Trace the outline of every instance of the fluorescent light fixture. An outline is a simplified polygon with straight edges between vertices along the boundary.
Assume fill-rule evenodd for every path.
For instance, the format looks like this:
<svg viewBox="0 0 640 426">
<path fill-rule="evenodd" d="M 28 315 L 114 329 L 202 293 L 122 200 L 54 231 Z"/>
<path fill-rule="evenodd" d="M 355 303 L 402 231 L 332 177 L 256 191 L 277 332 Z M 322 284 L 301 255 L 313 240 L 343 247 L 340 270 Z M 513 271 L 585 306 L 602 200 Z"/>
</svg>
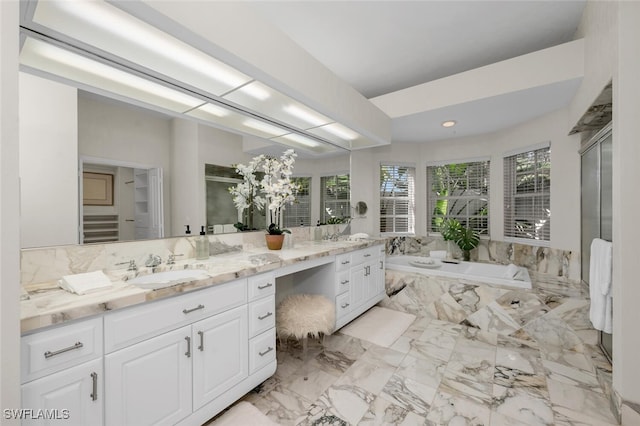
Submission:
<svg viewBox="0 0 640 426">
<path fill-rule="evenodd" d="M 226 109 L 216 105 L 209 103 L 200 106 L 195 110 L 199 110 L 215 118 L 220 118 L 228 116 L 230 113 L 230 111 Z"/>
<path fill-rule="evenodd" d="M 456 125 L 456 121 L 452 120 L 447 120 L 449 121 L 443 121 L 441 125 L 446 128 L 452 127 Z"/>
<path fill-rule="evenodd" d="M 349 141 L 354 140 L 358 138 L 358 134 L 346 127 L 338 123 L 332 123 L 321 127 L 326 131 L 338 137 Z"/>
<path fill-rule="evenodd" d="M 280 138 L 285 139 L 306 147 L 313 148 L 320 146 L 320 142 L 317 141 L 299 134 L 290 133 L 288 134 L 284 135 Z"/>
<path fill-rule="evenodd" d="M 248 118 L 242 122 L 243 125 L 252 129 L 257 130 L 266 134 L 270 136 L 281 136 L 288 132 L 286 130 L 281 128 L 252 118 Z"/>
<path fill-rule="evenodd" d="M 328 121 L 327 117 L 321 115 L 315 112 L 308 108 L 294 104 L 290 104 L 284 107 L 284 111 L 306 122 L 312 127 L 319 126 L 324 124 Z"/>
<path fill-rule="evenodd" d="M 254 81 L 238 89 L 237 88 L 237 92 L 241 92 L 249 96 L 258 100 L 263 101 L 271 97 L 271 94 L 268 88 L 262 84 L 258 82 Z"/>
<path fill-rule="evenodd" d="M 20 64 L 85 85 L 99 88 L 105 91 L 177 112 L 183 112 L 202 104 L 202 100 L 135 75 L 36 39 L 27 37 L 20 55 Z"/>
<path fill-rule="evenodd" d="M 49 0 L 38 1 L 33 20 L 38 23 L 82 42 L 176 80 L 204 90 L 215 95 L 220 95 L 251 80 L 248 76 L 221 62 L 207 54 L 105 2 L 97 1 L 72 1 Z"/>
</svg>

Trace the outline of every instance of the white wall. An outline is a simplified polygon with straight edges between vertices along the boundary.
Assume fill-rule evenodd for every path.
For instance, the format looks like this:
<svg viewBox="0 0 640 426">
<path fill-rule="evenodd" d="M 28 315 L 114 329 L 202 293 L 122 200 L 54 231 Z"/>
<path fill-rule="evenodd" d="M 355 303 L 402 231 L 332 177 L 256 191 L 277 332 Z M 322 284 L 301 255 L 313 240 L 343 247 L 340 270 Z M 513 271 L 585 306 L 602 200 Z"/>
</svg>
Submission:
<svg viewBox="0 0 640 426">
<path fill-rule="evenodd" d="M 625 400 L 636 404 L 640 403 L 640 370 L 638 366 L 638 355 L 640 351 L 640 334 L 638 330 L 638 306 L 640 302 L 640 286 L 638 286 L 638 265 L 637 247 L 640 240 L 640 230 L 637 225 L 640 202 L 638 184 L 640 180 L 640 169 L 637 164 L 640 157 L 640 121 L 637 116 L 640 109 L 640 83 L 638 79 L 640 75 L 640 57 L 638 53 L 638 40 L 640 40 L 640 2 L 620 2 L 618 6 L 617 47 L 618 56 L 613 81 L 613 106 L 614 110 L 613 133 L 613 323 L 613 386 Z M 632 411 L 623 408 L 623 424 L 638 424 L 638 414 L 633 412 L 633 417 L 627 417 Z"/>
<path fill-rule="evenodd" d="M 78 162 L 77 89 L 25 73 L 21 72 L 19 78 L 19 98 L 20 134 L 21 246 L 25 248 L 78 243 L 79 206 L 78 187 Z"/>
<path fill-rule="evenodd" d="M 20 230 L 18 225 L 20 221 L 19 210 L 20 199 L 19 190 L 19 172 L 18 85 L 18 46 L 19 3 L 14 1 L 1 1 L 0 6 L 0 176 L 0 236 L 0 313 L 0 397 L 0 408 L 20 408 L 20 354 L 19 327 L 20 306 L 18 302 L 20 294 Z M 2 424 L 20 424 L 17 420 L 2 419 Z"/>
<path fill-rule="evenodd" d="M 379 197 L 377 185 L 379 181 L 379 166 L 381 162 L 398 162 L 416 165 L 416 235 L 426 235 L 426 166 L 429 162 L 442 161 L 463 161 L 476 158 L 490 157 L 491 163 L 490 194 L 490 232 L 492 240 L 503 240 L 503 154 L 514 149 L 550 141 L 552 169 L 551 198 L 552 217 L 551 234 L 551 248 L 580 251 L 580 177 L 579 136 L 566 136 L 569 130 L 567 109 L 562 109 L 506 130 L 490 134 L 458 139 L 452 139 L 424 144 L 400 144 L 352 152 L 352 200 L 363 199 L 369 204 L 369 212 L 366 219 L 359 220 L 359 231 L 379 235 Z"/>
</svg>

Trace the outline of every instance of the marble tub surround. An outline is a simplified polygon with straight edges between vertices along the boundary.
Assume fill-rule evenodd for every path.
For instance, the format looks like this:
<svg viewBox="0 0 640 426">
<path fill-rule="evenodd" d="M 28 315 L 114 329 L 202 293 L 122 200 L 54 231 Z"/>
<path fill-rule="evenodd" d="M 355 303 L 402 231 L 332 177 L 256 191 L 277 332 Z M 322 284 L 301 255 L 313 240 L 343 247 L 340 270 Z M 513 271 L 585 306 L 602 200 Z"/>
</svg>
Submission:
<svg viewBox="0 0 640 426">
<path fill-rule="evenodd" d="M 531 272 L 545 273 L 555 277 L 562 277 L 570 280 L 579 281 L 581 277 L 580 261 L 580 253 L 572 251 L 523 244 L 481 239 L 480 244 L 477 248 L 471 251 L 471 261 L 507 264 L 511 263 L 525 267 Z M 448 244 L 440 237 L 427 236 L 423 237 L 392 237 L 387 240 L 387 255 L 405 255 L 428 256 L 431 250 L 447 250 Z M 462 252 L 453 241 L 450 245 L 455 258 L 462 258 Z"/>
<path fill-rule="evenodd" d="M 330 256 L 382 243 L 382 240 L 375 240 L 352 242 L 344 241 L 324 241 L 320 242 L 306 241 L 297 243 L 293 249 L 271 251 L 264 247 L 255 247 L 213 256 L 203 261 L 192 259 L 181 260 L 170 266 L 165 265 L 154 268 L 140 268 L 136 273 L 125 269 L 109 270 L 104 271 L 112 281 L 114 287 L 81 296 L 70 293 L 58 287 L 57 279 L 42 282 L 22 284 L 29 297 L 21 302 L 21 332 L 26 332 L 66 321 L 82 318 L 120 308 L 172 296 L 186 292 L 215 285 L 305 261 Z M 138 275 L 161 271 L 165 268 L 184 268 L 205 269 L 210 274 L 209 278 L 179 283 L 155 290 L 144 289 L 128 284 L 126 280 Z"/>
<path fill-rule="evenodd" d="M 552 279 L 543 273 L 535 277 L 533 290 L 500 289 L 445 278 L 427 277 L 387 270 L 388 281 L 404 288 L 381 304 L 385 307 L 417 315 L 412 325 L 388 348 L 338 332 L 326 337 L 322 346 L 311 340 L 307 361 L 303 363 L 300 345 L 291 342 L 277 351 L 278 367 L 276 374 L 243 398 L 280 425 L 448 425 L 584 425 L 602 426 L 618 424 L 609 409 L 609 402 L 598 381 L 598 372 L 611 368 L 602 364 L 603 356 L 592 340 L 593 332 L 585 324 L 588 314 L 587 292 L 580 285 Z M 466 319 L 475 313 L 478 317 L 476 326 Z M 426 289 L 423 280 L 429 280 L 431 287 Z"/>
</svg>

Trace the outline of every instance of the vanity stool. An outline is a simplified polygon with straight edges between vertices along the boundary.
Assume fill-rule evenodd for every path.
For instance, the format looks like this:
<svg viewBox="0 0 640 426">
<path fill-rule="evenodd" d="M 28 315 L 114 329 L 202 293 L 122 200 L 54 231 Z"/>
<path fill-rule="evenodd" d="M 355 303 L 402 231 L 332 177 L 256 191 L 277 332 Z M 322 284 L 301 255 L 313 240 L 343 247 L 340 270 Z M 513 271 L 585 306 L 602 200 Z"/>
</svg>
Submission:
<svg viewBox="0 0 640 426">
<path fill-rule="evenodd" d="M 290 337 L 293 337 L 298 340 L 302 339 L 303 349 L 303 361 L 306 361 L 306 357 L 308 344 L 308 337 L 317 338 L 332 333 L 335 325 L 335 307 L 333 303 L 325 297 L 321 295 L 301 294 L 295 294 L 286 297 L 278 306 L 276 310 L 276 330 L 280 343 Z"/>
</svg>

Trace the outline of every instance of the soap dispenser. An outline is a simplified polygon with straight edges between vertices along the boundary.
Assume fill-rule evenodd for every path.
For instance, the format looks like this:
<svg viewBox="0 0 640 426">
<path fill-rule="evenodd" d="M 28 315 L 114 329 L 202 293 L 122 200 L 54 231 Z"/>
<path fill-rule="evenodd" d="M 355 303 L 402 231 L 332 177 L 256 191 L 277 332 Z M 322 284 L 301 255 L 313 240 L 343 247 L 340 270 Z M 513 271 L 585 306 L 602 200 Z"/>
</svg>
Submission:
<svg viewBox="0 0 640 426">
<path fill-rule="evenodd" d="M 205 230 L 203 225 L 201 228 L 200 237 L 196 241 L 196 259 L 200 260 L 209 259 L 209 241 L 206 235 Z"/>
<path fill-rule="evenodd" d="M 322 229 L 320 226 L 320 222 L 318 219 L 316 228 L 314 230 L 314 241 L 321 241 L 322 239 Z"/>
</svg>

